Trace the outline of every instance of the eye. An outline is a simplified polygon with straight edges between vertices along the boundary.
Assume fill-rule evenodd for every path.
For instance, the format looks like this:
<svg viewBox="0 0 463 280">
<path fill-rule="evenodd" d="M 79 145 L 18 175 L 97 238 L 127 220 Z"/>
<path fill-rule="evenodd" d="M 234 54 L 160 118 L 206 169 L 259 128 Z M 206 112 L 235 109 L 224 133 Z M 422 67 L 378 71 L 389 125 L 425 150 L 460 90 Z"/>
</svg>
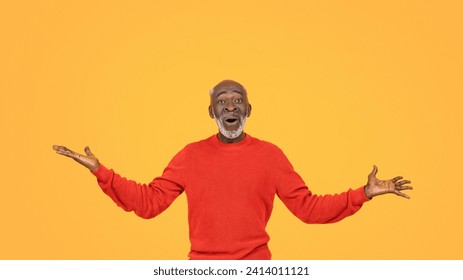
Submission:
<svg viewBox="0 0 463 280">
<path fill-rule="evenodd" d="M 220 104 L 225 104 L 225 101 L 223 100 L 218 100 L 217 103 Z"/>
<path fill-rule="evenodd" d="M 234 101 L 236 102 L 235 103 L 241 104 L 242 102 L 243 104 L 243 99 L 238 99 Z"/>
</svg>

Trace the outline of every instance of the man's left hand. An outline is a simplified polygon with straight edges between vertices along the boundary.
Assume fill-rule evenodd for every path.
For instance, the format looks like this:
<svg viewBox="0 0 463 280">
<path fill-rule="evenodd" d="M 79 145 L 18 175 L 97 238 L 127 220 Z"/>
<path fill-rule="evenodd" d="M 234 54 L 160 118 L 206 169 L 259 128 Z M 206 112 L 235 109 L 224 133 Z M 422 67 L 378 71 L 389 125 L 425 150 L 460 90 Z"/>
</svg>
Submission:
<svg viewBox="0 0 463 280">
<path fill-rule="evenodd" d="M 392 179 L 388 180 L 380 180 L 376 177 L 377 171 L 378 173 L 378 169 L 374 164 L 373 170 L 368 176 L 368 181 L 365 187 L 365 193 L 367 197 L 371 199 L 375 196 L 390 193 L 392 193 L 405 198 L 409 199 L 409 196 L 401 192 L 405 190 L 411 190 L 414 189 L 410 186 L 406 185 L 412 182 L 408 180 L 402 180 L 403 178 L 402 176 L 398 176 Z"/>
</svg>

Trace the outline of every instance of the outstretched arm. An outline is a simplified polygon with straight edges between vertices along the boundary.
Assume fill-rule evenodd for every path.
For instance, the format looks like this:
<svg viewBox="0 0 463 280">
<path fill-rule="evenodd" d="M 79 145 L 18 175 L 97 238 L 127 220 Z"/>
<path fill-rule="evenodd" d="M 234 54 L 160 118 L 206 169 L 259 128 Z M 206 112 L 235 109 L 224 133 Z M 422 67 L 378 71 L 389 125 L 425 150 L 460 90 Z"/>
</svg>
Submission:
<svg viewBox="0 0 463 280">
<path fill-rule="evenodd" d="M 53 148 L 58 154 L 69 157 L 73 159 L 77 162 L 89 169 L 91 172 L 95 172 L 99 167 L 99 161 L 97 157 L 93 154 L 88 146 L 87 145 L 84 149 L 86 155 L 80 154 L 73 151 L 64 146 L 54 145 L 53 144 Z"/>
<path fill-rule="evenodd" d="M 378 171 L 377 165 L 373 165 L 373 170 L 368 176 L 368 181 L 364 189 L 366 196 L 371 199 L 372 198 L 379 195 L 391 193 L 409 199 L 410 197 L 401 191 L 408 190 L 412 190 L 413 188 L 406 184 L 409 184 L 412 182 L 408 180 L 401 180 L 404 178 L 401 176 L 397 176 L 392 179 L 388 180 L 381 180 L 375 177 Z"/>
<path fill-rule="evenodd" d="M 279 164 L 275 169 L 279 175 L 277 181 L 277 194 L 292 213 L 306 223 L 331 223 L 339 221 L 355 213 L 362 207 L 363 203 L 375 196 L 388 193 L 392 193 L 407 198 L 409 197 L 400 191 L 413 189 L 407 185 L 411 181 L 403 180 L 401 176 L 388 180 L 380 180 L 376 177 L 377 169 L 376 165 L 368 177 L 368 183 L 357 189 L 350 189 L 346 192 L 333 195 L 318 195 L 314 194 L 309 190 L 300 176 L 295 171 L 283 153 L 279 153 Z"/>
<path fill-rule="evenodd" d="M 155 178 L 150 184 L 141 184 L 123 177 L 99 163 L 98 158 L 91 152 L 89 147 L 84 147 L 85 155 L 77 153 L 63 146 L 54 145 L 53 149 L 59 154 L 73 159 L 90 170 L 96 177 L 101 188 L 115 203 L 126 211 L 133 211 L 139 216 L 145 218 L 151 218 L 159 214 L 163 211 L 183 192 L 184 178 L 183 174 L 184 166 L 183 153 L 179 153 L 171 162 L 161 177 Z"/>
</svg>

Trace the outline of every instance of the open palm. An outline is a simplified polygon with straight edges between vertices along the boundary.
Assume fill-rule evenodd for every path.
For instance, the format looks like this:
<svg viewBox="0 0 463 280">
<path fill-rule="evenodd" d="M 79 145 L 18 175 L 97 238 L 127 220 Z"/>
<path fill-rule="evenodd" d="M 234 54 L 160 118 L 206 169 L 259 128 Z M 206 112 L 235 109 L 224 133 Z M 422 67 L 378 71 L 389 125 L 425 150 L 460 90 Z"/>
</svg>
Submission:
<svg viewBox="0 0 463 280">
<path fill-rule="evenodd" d="M 405 198 L 409 199 L 410 197 L 401 191 L 408 190 L 412 190 L 413 188 L 406 184 L 409 184 L 412 182 L 408 180 L 401 180 L 404 178 L 401 176 L 397 176 L 392 179 L 388 180 L 381 180 L 375 177 L 378 171 L 378 169 L 374 164 L 373 170 L 368 176 L 368 181 L 365 187 L 365 193 L 367 197 L 372 198 L 375 196 L 390 193 L 392 193 Z"/>
<path fill-rule="evenodd" d="M 73 151 L 64 146 L 54 145 L 53 148 L 56 152 L 57 153 L 71 158 L 86 167 L 92 172 L 96 171 L 99 167 L 99 162 L 95 155 L 94 156 L 90 149 L 87 145 L 84 149 L 86 155 L 80 154 Z"/>
</svg>

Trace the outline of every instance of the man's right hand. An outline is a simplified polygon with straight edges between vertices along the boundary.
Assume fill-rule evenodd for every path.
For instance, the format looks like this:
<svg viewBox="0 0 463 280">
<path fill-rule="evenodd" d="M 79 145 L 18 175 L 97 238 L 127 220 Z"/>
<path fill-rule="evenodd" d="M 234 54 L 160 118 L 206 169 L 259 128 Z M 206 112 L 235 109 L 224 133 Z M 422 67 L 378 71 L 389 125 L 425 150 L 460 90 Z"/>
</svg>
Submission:
<svg viewBox="0 0 463 280">
<path fill-rule="evenodd" d="M 54 145 L 53 144 L 53 149 L 59 154 L 72 158 L 76 161 L 81 164 L 87 168 L 92 172 L 96 171 L 99 167 L 99 160 L 93 154 L 88 146 L 87 145 L 84 149 L 86 155 L 83 155 L 75 152 L 71 150 L 64 146 Z"/>
</svg>

